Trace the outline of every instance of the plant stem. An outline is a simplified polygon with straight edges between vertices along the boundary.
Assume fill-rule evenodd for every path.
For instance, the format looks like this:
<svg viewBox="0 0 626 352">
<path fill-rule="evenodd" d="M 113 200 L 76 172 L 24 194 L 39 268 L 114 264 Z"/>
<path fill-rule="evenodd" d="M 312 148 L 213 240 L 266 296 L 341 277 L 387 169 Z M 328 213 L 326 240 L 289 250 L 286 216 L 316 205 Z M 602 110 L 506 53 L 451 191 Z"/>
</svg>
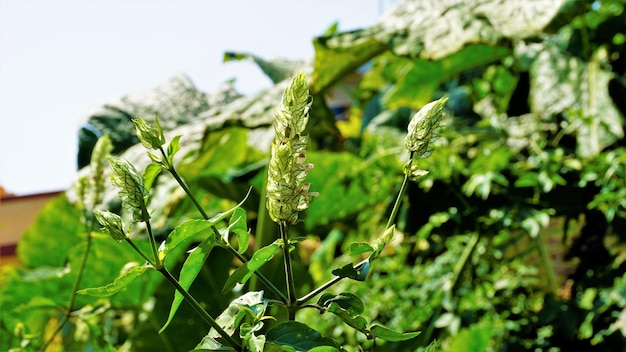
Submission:
<svg viewBox="0 0 626 352">
<path fill-rule="evenodd" d="M 129 237 L 126 237 L 126 242 L 130 244 L 136 252 L 140 254 L 144 260 L 151 265 L 156 268 L 156 266 L 152 259 L 151 259 L 139 248 L 136 245 Z"/>
<path fill-rule="evenodd" d="M 75 304 L 78 289 L 80 285 L 93 240 L 89 226 L 85 226 L 87 227 L 87 232 L 86 247 L 81 258 L 75 281 L 74 281 L 71 293 L 70 300 L 62 318 L 49 339 L 45 343 L 42 349 L 43 352 L 48 348 L 53 341 L 55 337 L 61 330 L 67 321 L 68 321 Z"/>
<path fill-rule="evenodd" d="M 293 270 L 290 255 L 290 247 L 288 235 L 288 224 L 284 221 L 279 222 L 279 229 L 281 238 L 283 242 L 283 253 L 285 270 L 285 274 L 287 290 L 289 320 L 295 320 L 295 311 L 297 300 L 295 294 L 295 284 L 293 274 Z"/>
<path fill-rule="evenodd" d="M 209 324 L 212 328 L 216 330 L 219 335 L 226 341 L 228 345 L 236 349 L 237 350 L 241 350 L 241 345 L 231 336 L 223 330 L 223 328 L 217 323 L 195 299 L 192 295 L 188 293 L 171 274 L 164 266 L 158 270 L 175 288 L 200 316 L 203 320 Z"/>
<path fill-rule="evenodd" d="M 194 204 L 195 206 L 201 214 L 204 219 L 208 220 L 209 218 L 208 216 L 193 194 L 191 192 L 185 183 L 179 175 L 173 166 L 169 166 L 168 170 L 176 180 Z"/>
<path fill-rule="evenodd" d="M 161 263 L 161 261 L 158 255 L 158 251 L 156 245 L 156 240 L 154 237 L 151 227 L 150 221 L 146 220 L 145 222 L 152 251 L 154 259 L 154 264 L 153 264 L 156 269 L 161 269 L 162 266 L 163 268 L 163 263 Z"/>
</svg>

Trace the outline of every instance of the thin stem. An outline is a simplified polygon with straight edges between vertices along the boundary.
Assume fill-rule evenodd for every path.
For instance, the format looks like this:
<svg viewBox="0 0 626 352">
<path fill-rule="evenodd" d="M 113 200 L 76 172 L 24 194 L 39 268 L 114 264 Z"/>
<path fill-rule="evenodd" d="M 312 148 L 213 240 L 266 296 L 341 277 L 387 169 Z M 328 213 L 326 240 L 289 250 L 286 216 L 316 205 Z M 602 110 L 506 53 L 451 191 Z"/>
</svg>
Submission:
<svg viewBox="0 0 626 352">
<path fill-rule="evenodd" d="M 295 320 L 295 305 L 297 301 L 295 294 L 295 285 L 289 247 L 290 247 L 288 235 L 288 226 L 285 221 L 281 221 L 279 224 L 280 235 L 283 242 L 283 255 L 285 270 L 285 274 L 287 290 L 288 303 L 289 320 Z"/>
<path fill-rule="evenodd" d="M 305 302 L 309 301 L 311 299 L 337 283 L 345 277 L 336 276 L 324 284 L 315 289 L 304 296 L 297 300 L 297 305 L 299 306 Z M 366 259 L 353 266 L 354 269 L 358 271 L 370 260 Z"/>
<path fill-rule="evenodd" d="M 174 167 L 172 165 L 168 170 L 176 180 L 183 189 L 187 195 L 201 214 L 204 219 L 208 220 L 209 218 L 208 216 L 202 207 L 197 200 L 193 195 L 185 183 L 176 171 Z"/>
<path fill-rule="evenodd" d="M 134 250 L 142 256 L 146 261 L 148 263 L 154 267 L 156 268 L 156 266 L 152 259 L 147 256 L 141 249 L 137 247 L 135 243 L 128 237 L 125 238 L 125 239 L 127 243 L 129 243 Z"/>
<path fill-rule="evenodd" d="M 195 299 L 192 295 L 187 292 L 171 274 L 165 267 L 158 269 L 158 270 L 175 288 L 200 316 L 203 320 L 209 324 L 212 328 L 216 330 L 219 335 L 226 341 L 228 345 L 238 350 L 241 350 L 241 345 L 231 336 L 223 330 L 223 328 L 217 323 Z"/>
<path fill-rule="evenodd" d="M 67 321 L 68 321 L 75 304 L 78 290 L 83 277 L 84 271 L 89 254 L 90 250 L 93 240 L 90 229 L 90 226 L 86 226 L 87 233 L 86 246 L 85 250 L 82 255 L 77 274 L 75 281 L 74 281 L 71 293 L 70 300 L 59 323 L 49 339 L 48 339 L 41 350 L 44 351 L 48 348 L 56 336 L 61 330 Z"/>
<path fill-rule="evenodd" d="M 163 265 L 158 255 L 158 251 L 156 245 L 156 240 L 154 237 L 151 226 L 150 221 L 146 220 L 145 222 L 152 251 L 154 259 L 154 266 L 156 269 L 160 269 Z"/>
</svg>

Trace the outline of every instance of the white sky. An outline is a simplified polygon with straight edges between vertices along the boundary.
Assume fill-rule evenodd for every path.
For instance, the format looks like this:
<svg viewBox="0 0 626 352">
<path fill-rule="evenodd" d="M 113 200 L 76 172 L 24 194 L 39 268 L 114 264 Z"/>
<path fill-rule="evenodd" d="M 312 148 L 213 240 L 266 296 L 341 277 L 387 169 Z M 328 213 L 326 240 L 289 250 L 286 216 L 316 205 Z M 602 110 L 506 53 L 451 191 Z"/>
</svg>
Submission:
<svg viewBox="0 0 626 352">
<path fill-rule="evenodd" d="M 311 40 L 337 20 L 341 31 L 371 26 L 394 1 L 388 0 L 219 0 L 171 1 L 76 0 L 70 1 L 0 0 L 0 184 L 7 191 L 21 195 L 67 189 L 74 180 L 76 168 L 77 130 L 91 108 L 129 94 L 147 91 L 163 83 L 176 74 L 185 72 L 202 92 L 212 92 L 229 78 L 236 78 L 236 88 L 245 95 L 272 84 L 252 62 L 222 63 L 223 52 L 232 51 L 250 52 L 264 58 L 311 59 L 314 53 Z"/>
</svg>

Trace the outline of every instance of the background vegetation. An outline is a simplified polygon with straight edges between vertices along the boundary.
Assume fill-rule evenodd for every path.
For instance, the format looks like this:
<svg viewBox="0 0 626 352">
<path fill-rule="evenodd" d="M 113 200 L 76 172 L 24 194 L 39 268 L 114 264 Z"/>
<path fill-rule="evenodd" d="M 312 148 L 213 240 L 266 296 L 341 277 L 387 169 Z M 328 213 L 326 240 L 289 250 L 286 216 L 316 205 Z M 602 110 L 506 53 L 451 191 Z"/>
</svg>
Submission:
<svg viewBox="0 0 626 352">
<path fill-rule="evenodd" d="M 175 107 L 126 102 L 126 110 L 92 116 L 89 123 L 111 135 L 116 152 L 140 167 L 149 161 L 133 135 L 129 117 L 158 113 L 165 129 L 182 137 L 178 169 L 210 214 L 234 207 L 252 185 L 254 190 L 245 205 L 251 230 L 270 225 L 256 222 L 261 200 L 274 107 L 290 76 L 303 67 L 311 72 L 314 96 L 310 132 L 314 146 L 306 158 L 315 166 L 307 178 L 319 196 L 294 231 L 308 239 L 300 244 L 296 266 L 298 288 L 303 292 L 330 279 L 330 270 L 349 263 L 347 244 L 376 238 L 383 230 L 391 201 L 402 179 L 402 148 L 407 122 L 414 111 L 435 98 L 448 95 L 446 127 L 433 155 L 419 165 L 430 173 L 411 186 L 398 219 L 402 235 L 377 259 L 366 282 L 342 281 L 334 290 L 352 292 L 365 299 L 367 319 L 403 331 L 423 331 L 412 340 L 376 346 L 378 351 L 412 351 L 437 339 L 445 351 L 500 351 L 552 350 L 623 351 L 626 347 L 626 149 L 623 119 L 626 113 L 626 0 L 547 1 L 402 1 L 374 27 L 343 33 L 334 26 L 314 40 L 316 55 L 313 63 L 269 62 L 245 53 L 226 53 L 225 60 L 254 60 L 277 85 L 254 96 L 240 97 L 231 87 L 211 97 L 190 91 Z M 55 327 L 70 296 L 78 263 L 85 247 L 81 213 L 71 191 L 50 203 L 18 244 L 21 267 L 4 268 L 0 278 L 0 350 L 37 348 Z M 112 345 L 124 350 L 191 350 L 208 330 L 184 303 L 165 333 L 157 334 L 168 314 L 174 289 L 156 275 L 143 277 L 124 291 L 105 300 L 79 295 L 72 321 L 51 348 L 70 350 L 99 349 Z M 111 282 L 128 263 L 140 260 L 131 249 L 96 233 L 81 287 L 97 287 Z M 215 316 L 238 294 L 221 295 L 221 288 L 235 264 L 226 252 L 214 250 L 190 291 Z M 200 216 L 168 177 L 160 175 L 155 182 L 154 211 L 161 237 L 184 220 Z M 372 347 L 357 332 L 313 310 L 300 313 L 298 319 L 343 343 L 348 350 Z M 327 98 L 333 88 L 345 89 L 353 101 L 344 118 L 337 119 Z M 81 134 L 81 165 L 87 165 L 93 140 L 84 130 Z M 264 269 L 264 275 L 282 277 L 278 264 Z M 110 208 L 119 207 L 113 190 L 104 198 Z M 342 83 L 359 73 L 358 85 L 353 89 Z M 256 237 L 257 248 L 274 240 Z M 249 289 L 257 289 L 258 283 L 251 279 Z M 182 264 L 172 260 L 173 269 Z"/>
</svg>

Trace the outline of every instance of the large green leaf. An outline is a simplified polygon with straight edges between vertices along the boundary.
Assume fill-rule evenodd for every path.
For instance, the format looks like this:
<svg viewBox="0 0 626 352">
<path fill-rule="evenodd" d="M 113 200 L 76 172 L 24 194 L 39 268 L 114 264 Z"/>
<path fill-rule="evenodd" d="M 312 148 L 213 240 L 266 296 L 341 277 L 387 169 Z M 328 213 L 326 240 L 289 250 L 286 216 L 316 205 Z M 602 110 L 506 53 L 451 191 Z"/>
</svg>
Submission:
<svg viewBox="0 0 626 352">
<path fill-rule="evenodd" d="M 353 72 L 372 58 L 387 50 L 387 46 L 375 39 L 374 34 L 375 28 L 341 33 L 337 33 L 326 36 L 315 38 L 313 42 L 315 49 L 315 53 L 314 70 L 312 80 L 312 89 L 313 93 L 320 93 L 325 91 L 336 83 L 348 74 Z"/>
<path fill-rule="evenodd" d="M 511 49 L 480 44 L 477 45 L 469 45 L 450 55 L 437 60 L 398 58 L 391 65 L 386 64 L 384 69 L 390 72 L 386 75 L 391 77 L 395 82 L 394 86 L 384 96 L 385 103 L 391 110 L 405 106 L 417 109 L 431 101 L 436 90 L 442 83 L 463 72 L 498 60 L 511 53 Z"/>
<path fill-rule="evenodd" d="M 411 339 L 419 335 L 422 332 L 413 332 L 403 333 L 395 331 L 384 326 L 378 325 L 373 325 L 370 330 L 371 334 L 376 337 L 384 340 L 391 341 L 403 341 Z M 472 349 L 467 349 L 473 351 L 476 351 Z"/>
<path fill-rule="evenodd" d="M 20 239 L 17 251 L 19 261 L 26 267 L 34 268 L 42 266 L 61 267 L 65 264 L 69 248 L 84 240 L 81 234 L 85 234 L 85 228 L 81 221 L 81 212 L 69 202 L 65 194 L 61 194 L 46 204 L 33 223 L 25 232 Z"/>
<path fill-rule="evenodd" d="M 317 331 L 300 322 L 293 321 L 289 321 L 280 324 L 268 331 L 266 335 L 267 342 L 276 345 L 290 347 L 296 352 L 306 352 L 318 346 L 327 346 L 339 349 L 339 345 L 332 339 L 324 337 Z"/>
<path fill-rule="evenodd" d="M 364 160 L 350 153 L 337 153 L 311 151 L 307 153 L 307 160 L 315 166 L 305 180 L 311 183 L 311 190 L 319 192 L 320 196 L 315 198 L 307 212 L 307 216 L 304 220 L 306 227 L 311 227 L 357 214 L 361 210 L 376 204 L 388 201 L 392 196 L 397 185 L 396 180 L 371 161 Z"/>
<path fill-rule="evenodd" d="M 179 276 L 179 283 L 185 290 L 189 290 L 203 266 L 208 256 L 213 248 L 220 245 L 220 243 L 212 233 L 195 248 L 190 253 L 184 263 Z M 182 294 L 177 290 L 176 290 L 167 320 L 160 330 L 161 333 L 166 329 L 174 317 L 183 299 Z"/>
</svg>

